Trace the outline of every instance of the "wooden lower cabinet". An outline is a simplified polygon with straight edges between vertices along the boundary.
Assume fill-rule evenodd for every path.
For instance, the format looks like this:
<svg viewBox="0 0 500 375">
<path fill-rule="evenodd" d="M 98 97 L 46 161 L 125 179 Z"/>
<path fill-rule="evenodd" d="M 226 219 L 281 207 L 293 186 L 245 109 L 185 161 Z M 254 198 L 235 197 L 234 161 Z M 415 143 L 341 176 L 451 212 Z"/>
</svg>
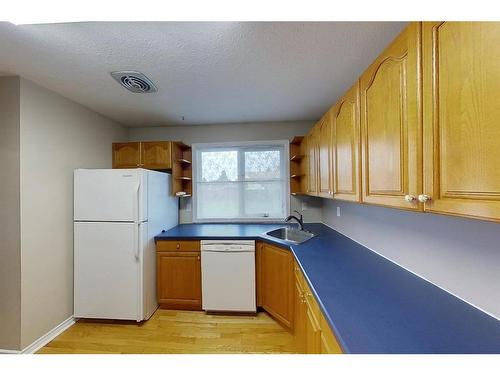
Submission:
<svg viewBox="0 0 500 375">
<path fill-rule="evenodd" d="M 159 241 L 157 247 L 157 259 L 157 298 L 161 308 L 172 309 L 195 310 L 201 310 L 202 306 L 201 285 L 201 272 L 200 251 L 192 251 L 186 246 L 182 247 L 182 240 L 178 250 L 177 248 L 179 242 L 173 241 Z M 199 241 L 183 241 L 189 243 L 198 243 L 199 249 Z"/>
<path fill-rule="evenodd" d="M 308 354 L 334 354 L 343 353 L 308 284 L 299 266 L 295 261 L 291 251 L 259 241 L 256 242 L 256 293 L 257 305 L 265 310 L 283 326 L 293 332 L 298 352 Z M 200 241 L 183 241 L 169 240 L 157 242 L 157 290 L 158 302 L 161 308 L 187 310 L 202 310 Z"/>
<path fill-rule="evenodd" d="M 293 255 L 290 250 L 278 247 L 262 242 L 256 242 L 256 259 L 257 305 L 265 310 L 284 326 L 292 331 L 295 337 L 297 352 L 306 354 L 340 354 L 342 351 L 308 284 L 299 266 L 294 260 Z"/>
<path fill-rule="evenodd" d="M 293 329 L 293 303 L 294 299 L 293 290 L 293 256 L 289 250 L 284 249 L 265 243 L 259 242 L 257 246 L 257 266 L 258 270 L 257 275 L 257 284 L 258 294 L 257 298 L 258 304 L 273 316 L 276 320 L 289 329 Z"/>
<path fill-rule="evenodd" d="M 304 295 L 303 287 L 295 280 L 294 297 L 294 332 L 297 349 L 298 353 L 306 353 L 306 341 L 307 329 L 306 325 L 307 313 L 307 307 L 305 302 Z"/>
<path fill-rule="evenodd" d="M 342 351 L 336 339 L 318 305 L 297 263 L 295 263 L 294 268 L 295 277 L 294 304 L 294 332 L 297 350 L 299 353 L 308 354 L 341 354 Z"/>
<path fill-rule="evenodd" d="M 306 330 L 305 353 L 308 354 L 321 354 L 321 329 L 317 318 L 314 314 L 310 308 L 307 308 L 306 315 Z"/>
<path fill-rule="evenodd" d="M 330 328 L 326 320 L 322 314 L 320 320 L 321 337 L 320 352 L 323 354 L 342 354 L 342 350 L 336 338 Z"/>
</svg>

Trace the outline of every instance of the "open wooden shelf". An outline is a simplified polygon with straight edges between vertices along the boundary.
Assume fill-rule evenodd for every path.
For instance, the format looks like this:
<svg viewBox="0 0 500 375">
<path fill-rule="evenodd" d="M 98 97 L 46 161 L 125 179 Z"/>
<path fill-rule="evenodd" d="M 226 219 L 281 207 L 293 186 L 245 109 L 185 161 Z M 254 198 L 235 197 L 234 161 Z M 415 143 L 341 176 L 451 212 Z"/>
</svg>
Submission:
<svg viewBox="0 0 500 375">
<path fill-rule="evenodd" d="M 175 195 L 179 192 L 185 192 L 185 195 L 177 196 L 180 198 L 192 197 L 192 154 L 191 147 L 181 142 L 172 142 L 172 159 L 174 162 L 172 166 L 173 188 L 172 194 Z"/>
<path fill-rule="evenodd" d="M 301 161 L 304 157 L 304 155 L 294 155 L 290 157 L 290 161 Z"/>
<path fill-rule="evenodd" d="M 307 159 L 305 151 L 305 146 L 304 137 L 300 136 L 295 136 L 290 142 L 289 148 L 290 152 L 290 193 L 293 195 L 297 195 L 304 194 L 303 192 L 307 190 L 307 179 L 302 177 L 306 176 Z"/>
</svg>

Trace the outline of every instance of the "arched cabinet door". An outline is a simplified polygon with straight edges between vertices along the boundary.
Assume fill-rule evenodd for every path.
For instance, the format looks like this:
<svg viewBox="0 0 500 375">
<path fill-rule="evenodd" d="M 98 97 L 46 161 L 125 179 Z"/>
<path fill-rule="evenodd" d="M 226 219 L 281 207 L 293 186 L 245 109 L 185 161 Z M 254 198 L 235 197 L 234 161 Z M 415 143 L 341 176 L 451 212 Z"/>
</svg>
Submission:
<svg viewBox="0 0 500 375">
<path fill-rule="evenodd" d="M 497 96 L 500 91 L 500 22 L 424 22 L 422 39 L 423 43 L 423 53 L 424 143 L 425 211 L 481 218 L 500 222 L 500 103 Z"/>
<path fill-rule="evenodd" d="M 323 117 L 320 122 L 318 146 L 319 151 L 318 152 L 318 192 L 319 196 L 327 198 L 333 198 L 332 179 L 332 163 L 331 159 L 332 145 L 332 125 L 330 112 L 327 112 Z"/>
<path fill-rule="evenodd" d="M 337 103 L 332 109 L 333 127 L 332 141 L 333 145 L 332 150 L 333 178 L 332 177 L 333 189 L 333 197 L 336 199 L 354 201 L 360 201 L 360 178 L 359 174 L 360 170 L 360 155 L 359 157 L 360 143 L 359 108 L 359 90 L 358 81 Z"/>
<path fill-rule="evenodd" d="M 113 168 L 136 168 L 141 167 L 141 142 L 129 142 L 127 143 L 113 143 L 112 147 L 113 149 Z"/>
<path fill-rule="evenodd" d="M 318 195 L 318 167 L 319 137 L 320 123 L 318 122 L 313 128 L 307 136 L 308 165 L 307 174 L 308 186 L 307 191 L 308 195 Z"/>
<path fill-rule="evenodd" d="M 417 196 L 422 192 L 422 179 L 421 146 L 422 140 L 420 90 L 421 79 L 420 40 L 421 24 L 416 22 L 409 25 L 387 48 L 364 73 L 360 79 L 362 149 L 362 198 L 364 202 L 413 210 L 421 210 L 422 206 L 417 199 L 409 201 L 404 198 L 408 195 Z"/>
<path fill-rule="evenodd" d="M 141 158 L 143 167 L 148 169 L 159 170 L 167 170 L 172 168 L 171 146 L 171 142 L 167 141 L 158 141 L 156 142 L 142 142 L 141 146 L 142 152 Z"/>
</svg>

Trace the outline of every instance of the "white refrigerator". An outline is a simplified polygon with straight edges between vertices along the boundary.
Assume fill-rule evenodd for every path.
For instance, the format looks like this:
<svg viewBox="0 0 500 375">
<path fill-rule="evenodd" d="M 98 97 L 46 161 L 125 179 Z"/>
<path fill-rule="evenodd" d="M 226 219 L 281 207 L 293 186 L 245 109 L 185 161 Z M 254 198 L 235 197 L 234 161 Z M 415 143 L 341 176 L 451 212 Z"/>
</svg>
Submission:
<svg viewBox="0 0 500 375">
<path fill-rule="evenodd" d="M 167 230 L 178 224 L 178 199 L 172 195 L 171 175 L 164 173 L 142 169 L 77 169 L 74 173 L 74 317 L 81 318 L 120 319 L 141 321 L 149 318 L 158 307 L 156 296 L 156 265 L 154 237 L 163 230 Z"/>
</svg>

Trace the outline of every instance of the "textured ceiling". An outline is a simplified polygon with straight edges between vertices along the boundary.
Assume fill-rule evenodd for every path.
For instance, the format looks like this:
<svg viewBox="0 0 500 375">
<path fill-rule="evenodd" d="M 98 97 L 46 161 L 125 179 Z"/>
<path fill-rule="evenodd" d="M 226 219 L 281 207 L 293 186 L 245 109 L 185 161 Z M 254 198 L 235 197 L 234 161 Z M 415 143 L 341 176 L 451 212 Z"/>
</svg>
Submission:
<svg viewBox="0 0 500 375">
<path fill-rule="evenodd" d="M 16 26 L 2 21 L 0 25 L 0 72 L 21 75 L 128 126 L 154 126 L 167 125 L 283 121 L 316 120 L 346 90 L 369 64 L 402 29 L 406 23 L 384 22 L 263 22 L 98 22 Z M 111 71 L 129 69 L 142 71 L 157 84 L 158 92 L 154 94 L 133 94 L 118 85 L 109 75 Z"/>
</svg>

